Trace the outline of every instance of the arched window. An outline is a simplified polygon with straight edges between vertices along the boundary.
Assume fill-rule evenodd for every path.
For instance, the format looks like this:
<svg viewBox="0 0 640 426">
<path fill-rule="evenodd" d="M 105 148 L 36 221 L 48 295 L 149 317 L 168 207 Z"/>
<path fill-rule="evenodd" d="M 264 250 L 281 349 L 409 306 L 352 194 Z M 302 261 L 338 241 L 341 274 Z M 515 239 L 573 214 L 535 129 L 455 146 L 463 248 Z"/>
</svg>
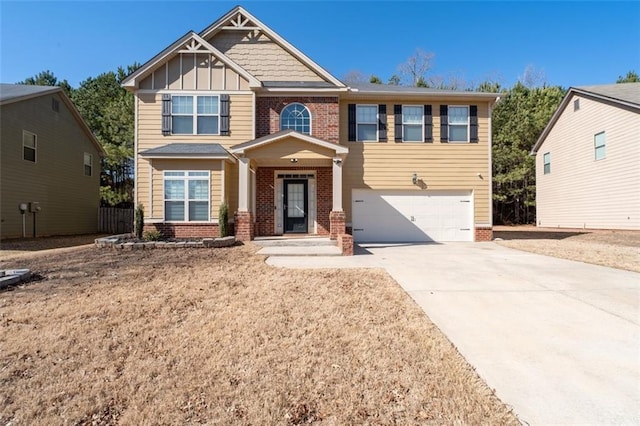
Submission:
<svg viewBox="0 0 640 426">
<path fill-rule="evenodd" d="M 281 130 L 291 129 L 301 133 L 310 134 L 311 126 L 311 119 L 309 109 L 300 103 L 293 103 L 288 105 L 282 110 L 280 119 L 281 126 Z"/>
</svg>

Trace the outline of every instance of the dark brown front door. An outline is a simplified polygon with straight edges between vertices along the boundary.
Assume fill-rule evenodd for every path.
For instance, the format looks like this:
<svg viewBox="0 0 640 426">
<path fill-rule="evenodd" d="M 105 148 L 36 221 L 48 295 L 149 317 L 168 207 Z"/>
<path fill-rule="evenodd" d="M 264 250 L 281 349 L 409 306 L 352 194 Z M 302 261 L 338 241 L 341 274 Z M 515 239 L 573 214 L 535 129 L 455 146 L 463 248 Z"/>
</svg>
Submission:
<svg viewBox="0 0 640 426">
<path fill-rule="evenodd" d="M 308 197 L 307 180 L 284 180 L 284 203 L 283 207 L 284 219 L 284 233 L 308 233 L 308 216 L 307 211 Z"/>
</svg>

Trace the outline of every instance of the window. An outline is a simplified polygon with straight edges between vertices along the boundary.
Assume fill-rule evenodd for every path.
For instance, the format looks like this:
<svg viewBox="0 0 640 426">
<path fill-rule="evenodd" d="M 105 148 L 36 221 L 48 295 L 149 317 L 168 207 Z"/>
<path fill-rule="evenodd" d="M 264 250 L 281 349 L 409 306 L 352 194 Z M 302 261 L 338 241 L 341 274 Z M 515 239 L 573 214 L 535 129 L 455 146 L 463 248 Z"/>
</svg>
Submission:
<svg viewBox="0 0 640 426">
<path fill-rule="evenodd" d="M 92 176 L 93 160 L 92 154 L 84 153 L 84 175 L 87 176 Z"/>
<path fill-rule="evenodd" d="M 605 132 L 600 132 L 594 136 L 595 156 L 595 160 L 600 160 L 606 158 L 606 143 Z"/>
<path fill-rule="evenodd" d="M 448 106 L 448 115 L 449 133 L 448 138 L 449 142 L 469 142 L 469 108 L 466 106 Z"/>
<path fill-rule="evenodd" d="M 209 214 L 210 210 L 209 205 L 210 171 L 164 171 L 164 219 L 167 221 L 209 221 Z"/>
<path fill-rule="evenodd" d="M 36 162 L 37 135 L 27 131 L 23 131 L 23 159 L 32 162 Z"/>
<path fill-rule="evenodd" d="M 377 141 L 378 139 L 377 135 L 378 125 L 378 105 L 356 105 L 356 141 Z"/>
<path fill-rule="evenodd" d="M 171 111 L 171 129 L 173 134 L 219 134 L 219 96 L 172 96 Z M 194 99 L 195 101 L 195 112 L 194 109 Z"/>
<path fill-rule="evenodd" d="M 297 103 L 289 104 L 282 110 L 280 118 L 280 129 L 283 130 L 289 129 L 306 134 L 310 134 L 311 126 L 311 119 L 309 110 L 304 105 Z"/>
<path fill-rule="evenodd" d="M 546 152 L 548 153 L 544 153 L 543 158 L 543 164 L 544 174 L 550 174 L 551 164 L 550 152 Z"/>
<path fill-rule="evenodd" d="M 573 104 L 574 110 L 574 112 L 579 110 L 580 108 L 580 104 L 579 99 L 575 99 Z"/>
<path fill-rule="evenodd" d="M 424 110 L 424 106 L 402 106 L 402 121 L 403 127 L 402 131 L 403 141 L 408 142 L 422 142 L 424 139 L 423 135 L 424 123 L 423 125 Z"/>
</svg>

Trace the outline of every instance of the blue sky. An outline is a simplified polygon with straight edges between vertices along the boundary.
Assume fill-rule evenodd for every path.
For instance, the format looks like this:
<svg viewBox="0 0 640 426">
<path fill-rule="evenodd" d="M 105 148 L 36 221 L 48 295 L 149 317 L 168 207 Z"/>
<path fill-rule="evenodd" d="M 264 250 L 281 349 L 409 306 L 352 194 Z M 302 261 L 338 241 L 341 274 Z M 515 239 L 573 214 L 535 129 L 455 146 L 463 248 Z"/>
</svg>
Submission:
<svg viewBox="0 0 640 426">
<path fill-rule="evenodd" d="M 548 84 L 565 86 L 612 83 L 618 76 L 630 70 L 640 71 L 640 2 L 557 2 L 553 1 L 513 2 L 381 2 L 377 1 L 329 2 L 322 1 L 296 2 L 236 2 L 210 1 L 188 2 L 150 1 L 109 1 L 41 2 L 0 0 L 0 82 L 13 83 L 49 68 L 60 79 L 66 78 L 75 88 L 83 79 L 136 62 L 143 63 L 188 31 L 200 31 L 238 3 L 340 79 L 352 69 L 367 75 L 376 74 L 386 81 L 417 48 L 436 54 L 430 75 L 457 76 L 472 84 L 490 78 L 510 87 L 529 65 L 543 73 Z"/>
</svg>

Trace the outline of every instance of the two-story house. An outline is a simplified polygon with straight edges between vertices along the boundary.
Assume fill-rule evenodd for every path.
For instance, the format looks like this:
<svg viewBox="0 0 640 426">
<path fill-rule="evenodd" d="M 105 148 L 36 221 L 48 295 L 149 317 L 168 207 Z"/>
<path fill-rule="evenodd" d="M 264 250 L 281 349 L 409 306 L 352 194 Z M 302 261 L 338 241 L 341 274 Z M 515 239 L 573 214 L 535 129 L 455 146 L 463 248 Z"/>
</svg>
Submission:
<svg viewBox="0 0 640 426">
<path fill-rule="evenodd" d="M 135 94 L 136 122 L 136 202 L 144 205 L 147 225 L 173 236 L 218 236 L 218 208 L 225 201 L 234 217 L 235 236 L 241 240 L 294 233 L 337 236 L 352 233 L 355 241 L 475 241 L 491 239 L 491 111 L 496 94 L 437 90 L 398 86 L 343 83 L 241 7 L 236 7 L 198 34 L 190 31 L 130 75 L 122 84 Z"/>
</svg>

